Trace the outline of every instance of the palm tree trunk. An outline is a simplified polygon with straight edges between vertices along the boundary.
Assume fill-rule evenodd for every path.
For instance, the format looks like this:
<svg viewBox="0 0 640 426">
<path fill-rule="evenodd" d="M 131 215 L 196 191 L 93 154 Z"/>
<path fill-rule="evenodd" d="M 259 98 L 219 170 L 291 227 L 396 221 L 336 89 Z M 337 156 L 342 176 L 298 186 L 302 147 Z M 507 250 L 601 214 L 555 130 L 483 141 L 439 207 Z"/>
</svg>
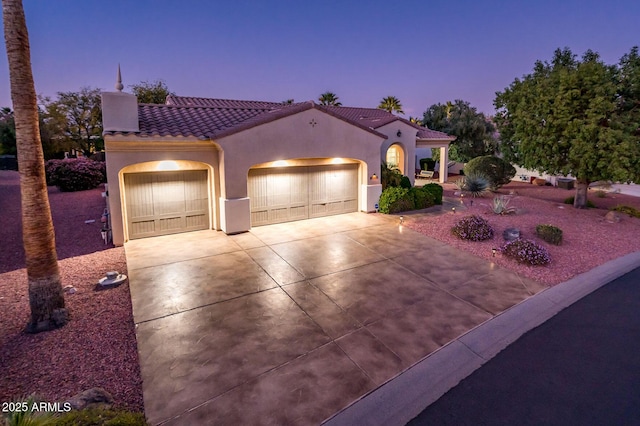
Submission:
<svg viewBox="0 0 640 426">
<path fill-rule="evenodd" d="M 11 94 L 14 111 L 18 157 L 18 164 L 20 175 L 23 242 L 26 258 L 31 318 L 26 331 L 35 332 L 49 330 L 64 325 L 68 319 L 62 289 L 55 245 L 55 238 L 45 178 L 44 159 L 40 137 L 37 101 L 31 68 L 29 40 L 23 8 L 21 0 L 2 0 L 4 31 L 9 67 Z"/>
</svg>

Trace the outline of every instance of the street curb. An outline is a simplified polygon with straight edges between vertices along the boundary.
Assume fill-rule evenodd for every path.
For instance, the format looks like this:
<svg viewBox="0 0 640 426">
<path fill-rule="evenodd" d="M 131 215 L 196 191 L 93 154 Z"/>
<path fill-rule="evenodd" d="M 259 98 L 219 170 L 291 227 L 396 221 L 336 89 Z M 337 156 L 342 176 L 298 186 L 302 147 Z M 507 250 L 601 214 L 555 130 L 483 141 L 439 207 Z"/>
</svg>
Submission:
<svg viewBox="0 0 640 426">
<path fill-rule="evenodd" d="M 323 424 L 328 426 L 375 425 L 404 425 L 415 417 L 427 407 L 524 334 L 548 320 L 562 310 L 608 283 L 640 266 L 640 252 L 635 252 L 608 262 L 558 285 L 548 288 L 501 313 L 467 332 L 426 357 L 405 371 L 326 420 Z"/>
</svg>

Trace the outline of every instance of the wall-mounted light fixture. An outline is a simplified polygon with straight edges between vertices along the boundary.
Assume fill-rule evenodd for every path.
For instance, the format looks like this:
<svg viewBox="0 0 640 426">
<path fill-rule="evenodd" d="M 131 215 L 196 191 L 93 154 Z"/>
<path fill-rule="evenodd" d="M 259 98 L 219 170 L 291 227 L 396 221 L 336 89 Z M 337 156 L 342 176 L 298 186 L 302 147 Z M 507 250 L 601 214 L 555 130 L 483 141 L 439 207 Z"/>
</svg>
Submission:
<svg viewBox="0 0 640 426">
<path fill-rule="evenodd" d="M 402 133 L 401 130 L 398 130 L 396 135 L 398 136 L 396 137 L 401 137 Z"/>
<path fill-rule="evenodd" d="M 373 175 L 372 173 L 371 180 L 377 180 L 378 178 L 378 176 L 374 173 Z"/>
</svg>

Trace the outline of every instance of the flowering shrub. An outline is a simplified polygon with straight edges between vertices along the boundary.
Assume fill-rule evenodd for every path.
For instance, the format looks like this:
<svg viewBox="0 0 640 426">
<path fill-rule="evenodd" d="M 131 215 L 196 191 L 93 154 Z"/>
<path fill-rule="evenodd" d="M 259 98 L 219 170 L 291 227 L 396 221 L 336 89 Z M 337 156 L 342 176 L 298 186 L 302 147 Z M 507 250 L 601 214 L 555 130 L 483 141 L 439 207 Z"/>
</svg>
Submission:
<svg viewBox="0 0 640 426">
<path fill-rule="evenodd" d="M 92 189 L 96 187 L 101 183 L 106 181 L 106 167 L 104 162 L 95 161 L 83 158 L 75 159 L 51 160 L 46 162 L 45 167 L 47 181 L 48 185 L 56 185 L 61 191 L 70 192 Z"/>
<path fill-rule="evenodd" d="M 520 263 L 523 263 L 531 265 L 545 265 L 549 263 L 551 259 L 547 249 L 532 241 L 523 239 L 516 239 L 516 240 L 508 242 L 503 246 L 500 249 L 503 255 L 514 259 Z"/>
<path fill-rule="evenodd" d="M 452 234 L 463 240 L 481 241 L 493 238 L 494 230 L 485 219 L 480 216 L 474 215 L 463 217 L 451 230 Z"/>
</svg>

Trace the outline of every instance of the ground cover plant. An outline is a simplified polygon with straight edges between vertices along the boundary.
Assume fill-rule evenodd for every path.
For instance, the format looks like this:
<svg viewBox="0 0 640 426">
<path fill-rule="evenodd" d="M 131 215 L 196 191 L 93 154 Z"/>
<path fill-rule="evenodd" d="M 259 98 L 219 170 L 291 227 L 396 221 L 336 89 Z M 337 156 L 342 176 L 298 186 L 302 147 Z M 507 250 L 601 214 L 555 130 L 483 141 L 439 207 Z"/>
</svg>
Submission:
<svg viewBox="0 0 640 426">
<path fill-rule="evenodd" d="M 488 221 L 481 216 L 477 215 L 473 215 L 464 217 L 454 225 L 451 229 L 452 234 L 463 240 L 476 241 L 484 241 L 493 238 L 494 232 Z"/>
<path fill-rule="evenodd" d="M 533 241 L 519 238 L 508 242 L 499 249 L 504 255 L 517 261 L 517 262 L 534 266 L 539 265 L 547 265 L 551 260 L 550 256 L 546 248 Z"/>
</svg>

